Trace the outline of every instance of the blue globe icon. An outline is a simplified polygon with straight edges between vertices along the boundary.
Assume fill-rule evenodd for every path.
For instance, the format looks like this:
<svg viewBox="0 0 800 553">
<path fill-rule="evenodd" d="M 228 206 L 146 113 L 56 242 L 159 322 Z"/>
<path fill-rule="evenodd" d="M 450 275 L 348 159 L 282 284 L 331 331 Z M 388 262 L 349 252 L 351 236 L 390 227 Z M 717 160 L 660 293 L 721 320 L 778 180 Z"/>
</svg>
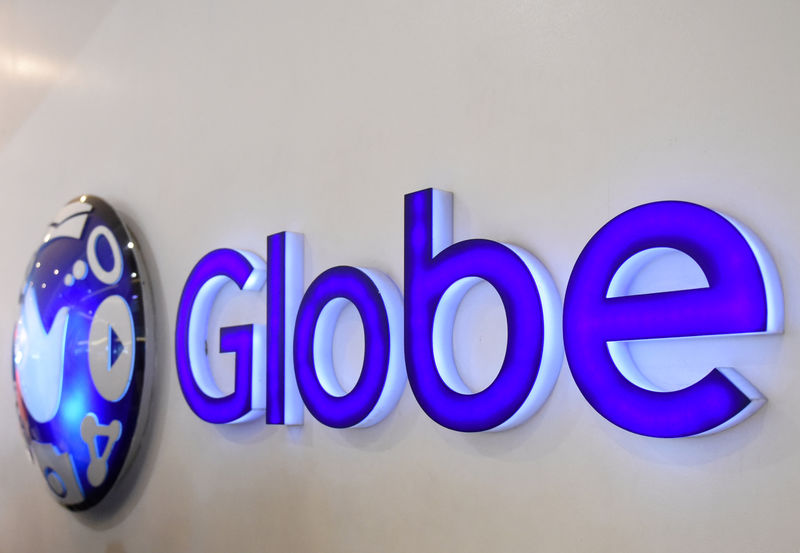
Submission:
<svg viewBox="0 0 800 553">
<path fill-rule="evenodd" d="M 113 209 L 98 197 L 82 196 L 64 206 L 49 225 L 29 267 L 20 295 L 20 314 L 14 331 L 13 374 L 19 419 L 27 445 L 55 499 L 69 509 L 82 510 L 96 505 L 106 496 L 127 467 L 141 437 L 149 394 L 150 371 L 146 361 L 149 318 L 149 299 L 137 244 Z"/>
</svg>

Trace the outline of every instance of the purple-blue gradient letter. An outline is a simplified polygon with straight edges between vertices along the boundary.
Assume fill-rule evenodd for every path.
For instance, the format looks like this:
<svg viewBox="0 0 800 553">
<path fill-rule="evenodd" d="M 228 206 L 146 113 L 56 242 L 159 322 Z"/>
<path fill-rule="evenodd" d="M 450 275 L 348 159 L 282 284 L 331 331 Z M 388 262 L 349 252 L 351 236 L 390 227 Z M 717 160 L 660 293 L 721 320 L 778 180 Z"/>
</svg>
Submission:
<svg viewBox="0 0 800 553">
<path fill-rule="evenodd" d="M 402 300 L 396 284 L 387 276 L 379 271 L 339 265 L 325 271 L 312 282 L 301 301 L 296 321 L 294 345 L 294 365 L 300 394 L 309 410 L 316 419 L 330 427 L 341 428 L 370 426 L 380 421 L 394 408 L 405 386 L 406 378 L 403 356 Z M 360 377 L 352 390 L 345 392 L 339 383 L 333 365 L 332 345 L 334 332 L 340 313 L 349 301 L 358 310 L 364 329 L 364 357 Z"/>
<path fill-rule="evenodd" d="M 405 195 L 405 350 L 409 383 L 421 407 L 436 422 L 450 429 L 467 432 L 505 429 L 520 423 L 535 412 L 546 400 L 556 380 L 563 358 L 560 327 L 560 298 L 548 272 L 534 256 L 521 248 L 483 239 L 466 240 L 453 244 L 452 229 L 452 194 L 433 188 Z M 456 368 L 452 348 L 453 323 L 459 303 L 468 290 L 482 279 L 491 284 L 499 294 L 505 309 L 508 332 L 506 352 L 500 371 L 494 381 L 482 391 L 474 392 L 463 382 Z"/>
<path fill-rule="evenodd" d="M 219 249 L 208 253 L 196 264 L 186 282 L 179 303 L 175 336 L 175 353 L 178 377 L 185 399 L 192 410 L 203 420 L 217 424 L 240 422 L 253 419 L 265 410 L 264 356 L 264 325 L 244 325 L 220 329 L 220 352 L 235 353 L 234 391 L 226 396 L 218 387 L 211 373 L 206 352 L 207 329 L 210 310 L 221 287 L 232 280 L 242 290 L 258 290 L 263 286 L 266 272 L 263 260 L 250 252 L 228 249 Z"/>
<path fill-rule="evenodd" d="M 573 269 L 566 292 L 563 318 L 565 351 L 575 382 L 589 403 L 603 416 L 618 426 L 638 434 L 657 437 L 689 436 L 718 431 L 741 421 L 763 404 L 764 398 L 753 386 L 733 369 L 714 369 L 696 383 L 678 391 L 662 391 L 647 385 L 630 359 L 615 358 L 613 345 L 626 341 L 651 339 L 782 331 L 783 303 L 779 278 L 769 255 L 756 236 L 742 225 L 707 208 L 686 202 L 666 201 L 643 205 L 625 212 L 610 221 L 593 236 L 580 255 Z M 659 248 L 670 248 L 687 254 L 700 266 L 709 284 L 704 288 L 634 295 L 615 294 L 615 278 L 625 263 Z"/>
<path fill-rule="evenodd" d="M 267 304 L 266 389 L 267 393 L 266 414 L 266 424 L 302 425 L 304 416 L 304 408 L 296 382 L 293 358 L 293 345 L 295 322 L 299 305 L 303 292 L 303 235 L 291 232 L 280 232 L 267 237 Z"/>
</svg>

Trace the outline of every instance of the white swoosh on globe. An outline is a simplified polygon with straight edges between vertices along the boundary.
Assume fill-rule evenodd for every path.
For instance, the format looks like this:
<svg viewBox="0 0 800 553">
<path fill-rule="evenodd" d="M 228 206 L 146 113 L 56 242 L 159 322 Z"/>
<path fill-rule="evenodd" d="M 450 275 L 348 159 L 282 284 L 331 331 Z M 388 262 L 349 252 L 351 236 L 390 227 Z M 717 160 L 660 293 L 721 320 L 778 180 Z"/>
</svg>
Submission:
<svg viewBox="0 0 800 553">
<path fill-rule="evenodd" d="M 45 331 L 33 286 L 29 286 L 24 296 L 22 312 L 18 327 L 21 348 L 14 354 L 20 356 L 16 366 L 22 398 L 29 413 L 36 421 L 43 423 L 52 419 L 58 410 L 62 388 L 63 376 L 63 362 L 68 311 L 68 307 L 62 307 L 57 313 L 49 332 Z"/>
</svg>

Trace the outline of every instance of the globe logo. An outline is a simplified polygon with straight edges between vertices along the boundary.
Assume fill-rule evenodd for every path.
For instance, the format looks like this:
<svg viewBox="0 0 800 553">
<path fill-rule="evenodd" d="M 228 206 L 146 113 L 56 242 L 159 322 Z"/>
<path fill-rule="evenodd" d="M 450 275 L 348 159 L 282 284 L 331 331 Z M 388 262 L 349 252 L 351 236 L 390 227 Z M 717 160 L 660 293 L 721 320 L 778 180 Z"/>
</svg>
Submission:
<svg viewBox="0 0 800 553">
<path fill-rule="evenodd" d="M 95 196 L 82 196 L 63 207 L 48 228 L 29 266 L 20 296 L 20 315 L 15 328 L 13 347 L 13 370 L 18 416 L 27 445 L 55 499 L 72 511 L 93 507 L 105 497 L 127 467 L 142 433 L 149 396 L 150 370 L 146 363 L 149 316 L 148 294 L 137 244 L 110 205 Z"/>
</svg>

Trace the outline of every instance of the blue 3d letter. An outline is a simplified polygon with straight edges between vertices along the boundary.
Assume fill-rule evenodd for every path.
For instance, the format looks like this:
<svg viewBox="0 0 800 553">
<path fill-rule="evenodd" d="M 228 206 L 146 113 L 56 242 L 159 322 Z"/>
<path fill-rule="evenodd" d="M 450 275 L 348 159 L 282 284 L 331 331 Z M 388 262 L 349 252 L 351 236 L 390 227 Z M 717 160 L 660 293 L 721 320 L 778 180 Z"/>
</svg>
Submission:
<svg viewBox="0 0 800 553">
<path fill-rule="evenodd" d="M 405 386 L 406 378 L 403 356 L 402 300 L 398 288 L 389 277 L 377 271 L 345 266 L 330 268 L 316 278 L 305 293 L 297 316 L 294 347 L 295 369 L 300 392 L 310 412 L 320 421 L 329 426 L 339 428 L 370 426 L 380 421 L 394 408 Z M 358 310 L 364 329 L 365 353 L 360 377 L 352 390 L 345 393 L 336 376 L 333 365 L 332 347 L 333 335 L 339 315 L 349 300 Z"/>
<path fill-rule="evenodd" d="M 176 321 L 175 350 L 178 378 L 187 403 L 200 418 L 210 423 L 235 423 L 250 420 L 263 413 L 265 408 L 264 343 L 265 329 L 263 325 L 244 325 L 220 329 L 220 351 L 235 353 L 234 392 L 226 395 L 219 389 L 211 373 L 205 348 L 209 313 L 216 297 L 224 284 L 232 280 L 241 290 L 260 290 L 265 280 L 265 264 L 259 256 L 248 252 L 229 249 L 219 249 L 206 254 L 196 265 L 189 276 L 182 292 Z"/>
<path fill-rule="evenodd" d="M 560 324 L 560 298 L 549 273 L 533 255 L 520 248 L 482 239 L 467 240 L 453 244 L 452 229 L 452 195 L 434 188 L 408 194 L 405 199 L 405 311 L 406 361 L 410 385 L 420 405 L 431 418 L 447 428 L 467 432 L 504 429 L 517 425 L 538 410 L 547 398 L 556 380 L 563 358 Z M 453 323 L 459 303 L 468 290 L 482 279 L 491 284 L 499 294 L 505 309 L 508 331 L 506 353 L 498 375 L 486 389 L 475 393 L 463 382 L 455 365 L 452 340 Z"/>
<path fill-rule="evenodd" d="M 622 341 L 729 334 L 782 332 L 783 300 L 778 274 L 765 248 L 754 234 L 738 223 L 704 207 L 686 202 L 668 201 L 642 205 L 617 216 L 594 235 L 579 256 L 569 281 L 564 306 L 564 338 L 566 355 L 576 383 L 589 403 L 608 420 L 634 433 L 657 437 L 690 436 L 722 430 L 746 418 L 763 404 L 765 398 L 734 369 L 714 369 L 696 383 L 677 391 L 660 391 L 650 384 L 620 347 Z M 648 255 L 656 254 L 665 247 L 688 254 L 701 268 L 709 285 L 703 288 L 626 296 L 628 285 Z"/>
</svg>

